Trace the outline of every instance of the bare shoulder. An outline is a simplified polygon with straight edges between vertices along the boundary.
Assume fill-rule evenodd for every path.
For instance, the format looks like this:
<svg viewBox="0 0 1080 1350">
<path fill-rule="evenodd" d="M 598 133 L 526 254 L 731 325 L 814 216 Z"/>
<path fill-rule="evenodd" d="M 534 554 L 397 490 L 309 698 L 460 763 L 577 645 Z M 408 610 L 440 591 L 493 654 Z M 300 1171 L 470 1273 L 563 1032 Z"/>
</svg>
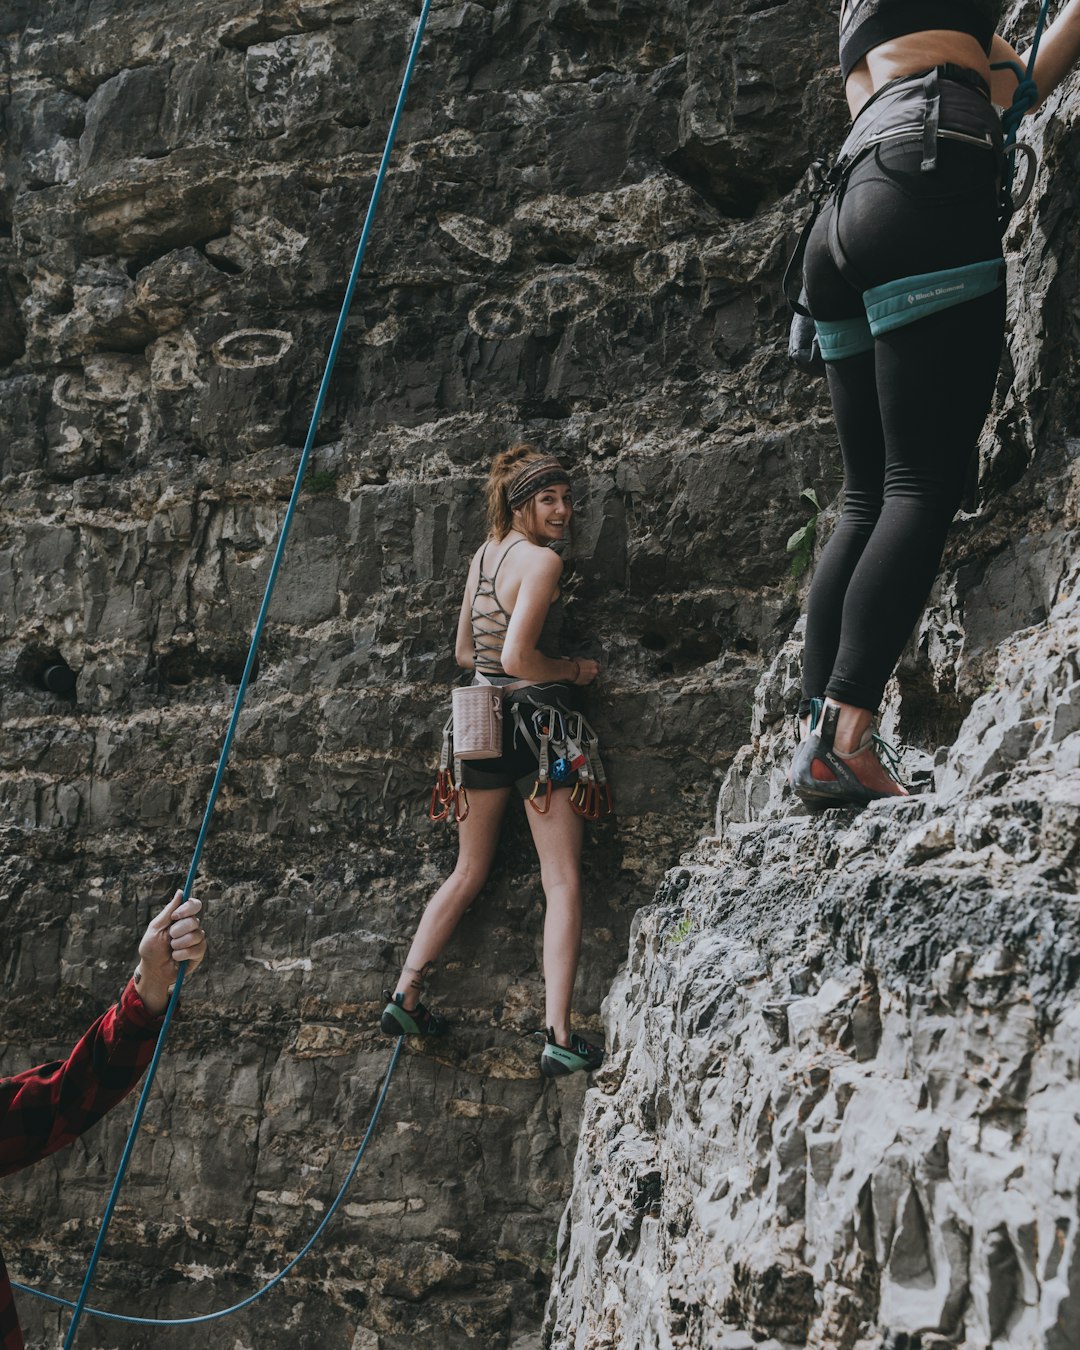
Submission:
<svg viewBox="0 0 1080 1350">
<path fill-rule="evenodd" d="M 564 565 L 561 556 L 551 548 L 525 541 L 525 547 L 520 549 L 522 571 L 546 579 L 557 580 L 561 575 Z"/>
</svg>

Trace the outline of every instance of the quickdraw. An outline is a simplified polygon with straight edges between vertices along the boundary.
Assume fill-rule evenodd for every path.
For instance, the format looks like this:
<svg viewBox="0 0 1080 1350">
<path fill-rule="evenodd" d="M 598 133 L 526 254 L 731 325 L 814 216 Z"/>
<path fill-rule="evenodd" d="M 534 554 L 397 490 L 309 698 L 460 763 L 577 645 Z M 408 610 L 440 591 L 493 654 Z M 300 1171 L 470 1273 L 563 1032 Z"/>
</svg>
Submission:
<svg viewBox="0 0 1080 1350">
<path fill-rule="evenodd" d="M 537 776 L 526 801 L 537 814 L 546 815 L 551 809 L 554 787 L 577 776 L 568 798 L 572 811 L 592 822 L 614 811 L 613 796 L 599 752 L 599 737 L 582 714 L 526 699 L 510 704 L 515 726 L 515 736 L 520 732 L 537 758 Z M 444 725 L 441 753 L 428 811 L 429 820 L 442 823 L 452 816 L 458 824 L 468 818 L 469 804 L 466 790 L 462 785 L 461 761 L 455 756 L 453 746 L 453 716 Z M 531 709 L 531 716 L 522 709 Z"/>
<path fill-rule="evenodd" d="M 586 819 L 595 820 L 613 811 L 613 798 L 599 752 L 599 737 L 580 712 L 567 713 L 550 705 L 537 705 L 532 717 L 532 725 L 536 740 L 530 735 L 518 708 L 514 705 L 516 729 L 522 732 L 537 755 L 538 774 L 528 800 L 531 807 L 541 815 L 550 811 L 553 787 L 552 755 L 561 770 L 558 781 L 571 774 L 578 775 L 568 799 L 571 809 Z"/>
<path fill-rule="evenodd" d="M 451 715 L 444 727 L 441 753 L 434 786 L 432 790 L 428 814 L 430 821 L 440 822 L 448 819 L 453 808 L 454 820 L 459 824 L 467 818 L 470 810 L 466 789 L 461 784 L 461 762 L 453 754 L 453 716 Z"/>
</svg>

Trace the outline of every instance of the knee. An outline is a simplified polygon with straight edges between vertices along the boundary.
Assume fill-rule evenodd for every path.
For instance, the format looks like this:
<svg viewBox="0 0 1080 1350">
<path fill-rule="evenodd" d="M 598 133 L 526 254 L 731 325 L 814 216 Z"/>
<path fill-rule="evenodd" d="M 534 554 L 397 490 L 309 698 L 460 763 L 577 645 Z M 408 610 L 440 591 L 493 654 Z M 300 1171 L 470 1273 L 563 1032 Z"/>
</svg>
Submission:
<svg viewBox="0 0 1080 1350">
<path fill-rule="evenodd" d="M 487 878 L 488 868 L 479 868 L 473 864 L 459 862 L 448 880 L 448 884 L 452 891 L 456 901 L 467 904 L 474 900 L 481 890 Z"/>
<path fill-rule="evenodd" d="M 580 876 L 578 872 L 559 869 L 545 870 L 541 869 L 541 881 L 546 900 L 550 903 L 566 903 L 571 904 L 580 903 L 581 895 Z"/>
</svg>

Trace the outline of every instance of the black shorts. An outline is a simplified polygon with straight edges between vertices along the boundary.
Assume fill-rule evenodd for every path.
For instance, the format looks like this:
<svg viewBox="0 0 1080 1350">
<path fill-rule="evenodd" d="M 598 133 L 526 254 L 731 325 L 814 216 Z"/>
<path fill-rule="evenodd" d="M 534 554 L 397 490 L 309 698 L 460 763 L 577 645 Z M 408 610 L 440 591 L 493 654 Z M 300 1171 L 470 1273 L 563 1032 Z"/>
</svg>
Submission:
<svg viewBox="0 0 1080 1350">
<path fill-rule="evenodd" d="M 502 788 L 516 786 L 522 798 L 528 798 L 535 788 L 539 773 L 538 755 L 519 731 L 513 708 L 518 708 L 525 723 L 532 730 L 531 718 L 536 706 L 554 706 L 568 713 L 578 710 L 578 700 L 576 687 L 561 683 L 531 686 L 508 695 L 504 702 L 502 754 L 496 758 L 481 760 L 466 760 L 461 762 L 461 784 L 467 791 Z M 571 789 L 577 780 L 573 777 L 562 783 L 551 782 L 552 790 Z"/>
</svg>

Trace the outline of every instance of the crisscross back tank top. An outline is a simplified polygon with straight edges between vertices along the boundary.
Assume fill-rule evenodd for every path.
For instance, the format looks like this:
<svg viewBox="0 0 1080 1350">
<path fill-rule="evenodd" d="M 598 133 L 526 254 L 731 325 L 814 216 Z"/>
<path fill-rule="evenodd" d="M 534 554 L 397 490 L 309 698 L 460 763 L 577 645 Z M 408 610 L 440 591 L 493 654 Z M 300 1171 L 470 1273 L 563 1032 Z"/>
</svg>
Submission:
<svg viewBox="0 0 1080 1350">
<path fill-rule="evenodd" d="M 475 671 L 489 677 L 510 678 L 501 663 L 501 656 L 512 612 L 505 609 L 498 597 L 496 583 L 499 572 L 510 551 L 525 540 L 519 539 L 509 545 L 490 576 L 485 572 L 486 544 L 480 558 L 477 585 L 471 601 L 470 613 Z M 550 605 L 538 642 L 538 650 L 549 656 L 557 654 L 562 624 L 562 599 L 558 596 Z"/>
</svg>

